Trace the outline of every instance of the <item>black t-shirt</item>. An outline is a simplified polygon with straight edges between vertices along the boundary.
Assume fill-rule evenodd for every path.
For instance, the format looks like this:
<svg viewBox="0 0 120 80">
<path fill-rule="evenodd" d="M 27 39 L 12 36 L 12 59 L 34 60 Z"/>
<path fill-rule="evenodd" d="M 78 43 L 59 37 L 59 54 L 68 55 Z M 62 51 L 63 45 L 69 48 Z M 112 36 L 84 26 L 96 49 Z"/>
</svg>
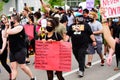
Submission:
<svg viewBox="0 0 120 80">
<path fill-rule="evenodd" d="M 61 35 L 55 32 L 54 32 L 52 36 L 50 37 L 49 38 L 46 34 L 46 40 L 50 39 L 54 40 L 59 41 L 63 39 Z"/>
<path fill-rule="evenodd" d="M 116 37 L 117 27 L 117 23 L 113 22 L 112 21 L 112 26 L 111 24 L 110 28 L 113 29 L 113 35 L 112 35 L 114 39 Z"/>
<path fill-rule="evenodd" d="M 63 23 L 67 22 L 68 20 L 67 16 L 64 14 L 61 16 L 60 22 Z"/>
<path fill-rule="evenodd" d="M 13 54 L 19 51 L 23 48 L 26 48 L 25 41 L 25 34 L 24 27 L 22 31 L 18 33 L 13 35 L 9 35 L 8 40 L 9 40 L 10 50 L 12 54 L 13 52 Z"/>
<path fill-rule="evenodd" d="M 1 24 L 0 29 L 0 50 L 2 47 L 2 42 L 3 44 L 2 37 L 2 30 L 6 29 L 5 28 L 5 25 L 3 24 Z"/>
<path fill-rule="evenodd" d="M 69 28 L 70 28 L 68 32 L 67 31 L 67 36 L 68 34 L 71 38 L 72 42 L 72 46 L 76 48 L 87 48 L 88 47 L 89 39 L 90 35 L 93 34 L 93 33 L 90 27 L 87 23 L 83 23 L 82 25 L 84 25 L 84 31 L 78 32 L 80 31 L 76 32 L 77 31 L 73 30 L 73 28 L 76 24 L 71 25 Z M 80 25 L 82 24 L 77 24 Z"/>
<path fill-rule="evenodd" d="M 117 25 L 116 30 L 115 37 L 119 38 L 120 40 L 120 25 Z"/>
</svg>

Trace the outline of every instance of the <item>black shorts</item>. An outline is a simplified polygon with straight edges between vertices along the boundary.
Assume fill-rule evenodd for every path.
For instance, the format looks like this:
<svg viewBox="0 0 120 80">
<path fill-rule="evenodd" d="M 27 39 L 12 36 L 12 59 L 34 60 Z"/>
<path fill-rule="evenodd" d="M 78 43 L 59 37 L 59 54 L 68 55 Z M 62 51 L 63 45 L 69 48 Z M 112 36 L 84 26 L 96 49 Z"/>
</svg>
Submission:
<svg viewBox="0 0 120 80">
<path fill-rule="evenodd" d="M 25 62 L 27 49 L 25 48 L 24 48 L 19 51 L 13 54 L 14 53 L 10 53 L 10 62 L 18 62 L 20 64 L 24 64 Z"/>
</svg>

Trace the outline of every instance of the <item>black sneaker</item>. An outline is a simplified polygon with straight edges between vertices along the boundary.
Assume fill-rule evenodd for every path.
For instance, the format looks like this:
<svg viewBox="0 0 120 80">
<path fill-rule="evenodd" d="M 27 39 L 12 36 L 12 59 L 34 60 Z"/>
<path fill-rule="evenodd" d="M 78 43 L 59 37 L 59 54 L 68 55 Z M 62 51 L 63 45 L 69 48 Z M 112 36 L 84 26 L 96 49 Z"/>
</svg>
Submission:
<svg viewBox="0 0 120 80">
<path fill-rule="evenodd" d="M 34 78 L 30 79 L 33 80 L 37 80 L 35 76 Z"/>
<path fill-rule="evenodd" d="M 30 64 L 30 61 L 26 61 L 26 64 Z"/>
</svg>

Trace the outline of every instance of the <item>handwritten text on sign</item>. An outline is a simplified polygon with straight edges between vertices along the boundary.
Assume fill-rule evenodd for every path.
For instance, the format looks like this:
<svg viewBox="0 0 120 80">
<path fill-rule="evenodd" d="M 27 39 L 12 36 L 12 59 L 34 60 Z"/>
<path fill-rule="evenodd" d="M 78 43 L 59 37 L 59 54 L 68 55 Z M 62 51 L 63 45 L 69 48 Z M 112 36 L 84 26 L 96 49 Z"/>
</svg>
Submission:
<svg viewBox="0 0 120 80">
<path fill-rule="evenodd" d="M 105 10 L 105 14 L 102 16 L 108 18 L 112 17 L 116 17 L 120 16 L 120 0 L 100 0 L 101 2 L 101 8 L 102 6 Z"/>
<path fill-rule="evenodd" d="M 70 71 L 71 69 L 71 44 L 68 42 L 57 42 L 59 41 L 55 42 L 47 42 L 43 43 L 42 41 L 36 40 L 36 48 L 35 63 L 35 68 L 37 69 L 50 70 L 65 71 Z"/>
</svg>

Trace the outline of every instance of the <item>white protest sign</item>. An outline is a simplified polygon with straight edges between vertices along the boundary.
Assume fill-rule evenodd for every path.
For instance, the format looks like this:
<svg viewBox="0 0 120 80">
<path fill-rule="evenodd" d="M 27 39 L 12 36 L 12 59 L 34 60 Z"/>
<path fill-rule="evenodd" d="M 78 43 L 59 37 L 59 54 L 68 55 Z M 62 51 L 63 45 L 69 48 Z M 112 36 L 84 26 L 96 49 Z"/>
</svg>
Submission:
<svg viewBox="0 0 120 80">
<path fill-rule="evenodd" d="M 94 0 L 86 0 L 86 6 L 88 10 L 92 10 L 90 9 L 94 8 Z"/>
<path fill-rule="evenodd" d="M 120 16 L 120 0 L 100 0 L 101 2 L 101 8 L 102 6 L 105 10 L 105 14 L 102 16 L 105 18 L 117 17 Z"/>
</svg>

